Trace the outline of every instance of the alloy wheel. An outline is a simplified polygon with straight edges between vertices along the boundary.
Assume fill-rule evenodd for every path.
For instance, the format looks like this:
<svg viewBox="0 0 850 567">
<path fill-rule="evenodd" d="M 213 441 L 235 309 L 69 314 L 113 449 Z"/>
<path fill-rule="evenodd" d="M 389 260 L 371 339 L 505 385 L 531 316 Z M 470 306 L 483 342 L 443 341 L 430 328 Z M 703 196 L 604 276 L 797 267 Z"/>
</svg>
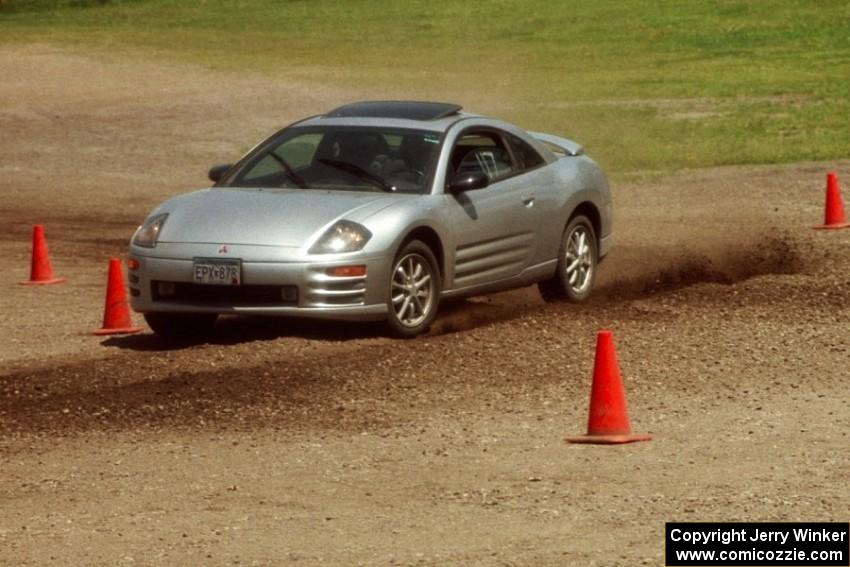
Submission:
<svg viewBox="0 0 850 567">
<path fill-rule="evenodd" d="M 572 292 L 577 295 L 584 293 L 592 280 L 594 261 L 590 240 L 592 236 L 584 225 L 577 225 L 570 234 L 565 249 L 566 258 L 565 268 L 568 284 Z"/>
<path fill-rule="evenodd" d="M 395 315 L 400 324 L 406 327 L 415 327 L 423 322 L 430 314 L 434 298 L 434 275 L 430 264 L 426 258 L 417 253 L 413 252 L 402 257 L 395 267 L 391 286 L 392 304 Z"/>
</svg>

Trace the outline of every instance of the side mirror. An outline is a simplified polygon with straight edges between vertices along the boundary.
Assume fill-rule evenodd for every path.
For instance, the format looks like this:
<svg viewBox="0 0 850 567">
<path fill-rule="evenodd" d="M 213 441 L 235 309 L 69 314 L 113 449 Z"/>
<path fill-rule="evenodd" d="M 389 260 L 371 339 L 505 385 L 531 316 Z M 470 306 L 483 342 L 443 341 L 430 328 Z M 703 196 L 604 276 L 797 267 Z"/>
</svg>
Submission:
<svg viewBox="0 0 850 567">
<path fill-rule="evenodd" d="M 476 172 L 460 172 L 455 174 L 449 181 L 448 188 L 449 192 L 455 194 L 467 191 L 485 188 L 489 185 L 489 177 L 485 172 L 478 171 Z"/>
<path fill-rule="evenodd" d="M 220 165 L 216 165 L 211 168 L 208 173 L 208 178 L 216 184 L 231 168 L 233 164 L 222 164 Z"/>
</svg>

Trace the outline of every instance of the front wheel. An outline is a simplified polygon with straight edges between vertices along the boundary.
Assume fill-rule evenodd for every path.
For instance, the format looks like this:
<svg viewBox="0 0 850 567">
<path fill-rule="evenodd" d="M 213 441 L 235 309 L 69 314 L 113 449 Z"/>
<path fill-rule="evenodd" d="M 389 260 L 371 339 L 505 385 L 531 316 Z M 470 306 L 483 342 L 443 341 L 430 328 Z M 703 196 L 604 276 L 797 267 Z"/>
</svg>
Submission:
<svg viewBox="0 0 850 567">
<path fill-rule="evenodd" d="M 191 341 L 208 336 L 212 331 L 218 316 L 213 314 L 175 313 L 155 312 L 153 313 L 145 313 L 144 317 L 147 323 L 156 334 L 164 338 L 185 341 Z"/>
<path fill-rule="evenodd" d="M 421 241 L 415 240 L 405 245 L 395 258 L 388 282 L 388 314 L 387 323 L 392 333 L 401 337 L 412 337 L 427 331 L 436 315 L 441 287 L 440 275 L 436 259 L 428 246 Z"/>
<path fill-rule="evenodd" d="M 550 302 L 559 301 L 582 302 L 590 295 L 595 277 L 598 260 L 598 249 L 596 235 L 592 224 L 588 218 L 582 215 L 577 215 L 571 219 L 563 233 L 562 240 L 559 250 L 556 274 L 550 279 L 538 283 L 538 287 L 543 299 Z"/>
</svg>

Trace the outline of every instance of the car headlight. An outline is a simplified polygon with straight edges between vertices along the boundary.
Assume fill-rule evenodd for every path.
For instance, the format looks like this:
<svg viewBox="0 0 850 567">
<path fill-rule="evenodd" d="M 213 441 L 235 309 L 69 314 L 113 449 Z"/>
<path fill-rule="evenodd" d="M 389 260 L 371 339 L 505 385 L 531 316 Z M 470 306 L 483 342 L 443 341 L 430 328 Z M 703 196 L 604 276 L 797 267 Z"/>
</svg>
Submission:
<svg viewBox="0 0 850 567">
<path fill-rule="evenodd" d="M 162 228 L 168 216 L 168 213 L 153 216 L 146 220 L 144 224 L 139 227 L 133 239 L 133 244 L 137 246 L 149 248 L 155 247 Z"/>
<path fill-rule="evenodd" d="M 349 221 L 342 220 L 336 223 L 323 234 L 309 250 L 310 254 L 320 254 L 354 252 L 362 249 L 371 237 L 371 232 L 362 225 Z"/>
</svg>

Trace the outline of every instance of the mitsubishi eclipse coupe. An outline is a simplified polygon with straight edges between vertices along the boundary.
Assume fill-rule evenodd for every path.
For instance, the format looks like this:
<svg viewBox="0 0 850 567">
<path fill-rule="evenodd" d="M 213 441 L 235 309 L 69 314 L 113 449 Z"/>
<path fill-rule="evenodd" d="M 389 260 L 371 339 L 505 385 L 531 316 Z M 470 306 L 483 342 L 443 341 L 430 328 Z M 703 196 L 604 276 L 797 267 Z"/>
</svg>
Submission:
<svg viewBox="0 0 850 567">
<path fill-rule="evenodd" d="M 131 306 L 143 315 L 155 333 L 169 337 L 190 337 L 210 331 L 221 314 L 294 316 L 343 320 L 385 320 L 392 334 L 409 337 L 428 331 L 442 299 L 478 295 L 536 283 L 544 300 L 583 302 L 591 292 L 598 262 L 608 253 L 612 242 L 612 202 L 605 175 L 578 143 L 555 135 L 528 132 L 501 121 L 463 112 L 459 105 L 433 102 L 372 101 L 354 103 L 295 123 L 270 136 L 234 164 L 213 167 L 208 173 L 215 186 L 172 198 L 155 208 L 132 236 L 128 265 Z"/>
</svg>

